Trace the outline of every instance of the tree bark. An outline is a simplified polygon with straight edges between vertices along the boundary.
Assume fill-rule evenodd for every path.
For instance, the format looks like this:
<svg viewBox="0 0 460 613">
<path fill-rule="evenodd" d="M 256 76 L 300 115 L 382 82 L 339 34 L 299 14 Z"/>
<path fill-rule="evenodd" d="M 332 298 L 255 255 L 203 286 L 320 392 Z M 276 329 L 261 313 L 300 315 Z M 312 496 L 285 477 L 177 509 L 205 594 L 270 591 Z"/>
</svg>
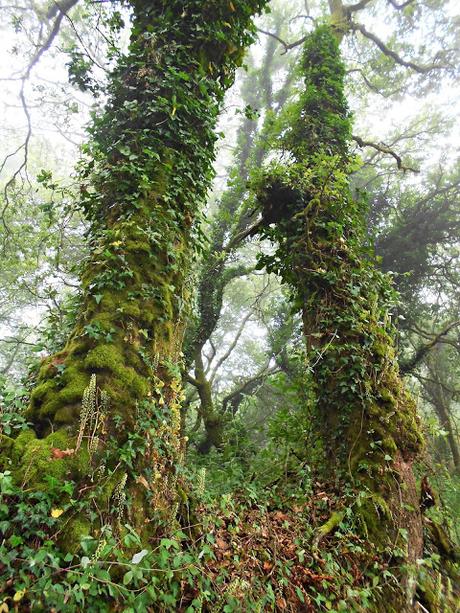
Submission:
<svg viewBox="0 0 460 613">
<path fill-rule="evenodd" d="M 176 467 L 181 458 L 180 419 L 181 388 L 179 364 L 188 296 L 187 276 L 196 246 L 194 220 L 206 194 L 211 179 L 215 137 L 214 126 L 226 88 L 230 87 L 246 46 L 252 39 L 251 17 L 266 4 L 265 0 L 202 1 L 158 0 L 147 2 L 132 0 L 133 21 L 130 48 L 109 78 L 107 104 L 102 114 L 96 116 L 90 131 L 92 138 L 81 164 L 81 206 L 90 224 L 90 257 L 82 266 L 82 299 L 75 327 L 64 349 L 43 362 L 26 416 L 34 427 L 13 440 L 3 438 L 2 445 L 13 464 L 15 478 L 29 487 L 46 487 L 46 477 L 73 479 L 78 483 L 90 478 L 101 465 L 109 476 L 103 504 L 110 507 L 117 490 L 127 494 L 134 524 L 145 533 L 153 512 L 173 513 L 178 501 Z M 75 539 L 91 531 L 90 521 L 79 516 Z"/>
<path fill-rule="evenodd" d="M 351 196 L 348 178 L 354 165 L 347 148 L 351 137 L 351 121 L 343 91 L 344 68 L 341 61 L 338 43 L 342 35 L 331 27 L 321 26 L 306 39 L 302 63 L 305 79 L 305 89 L 298 104 L 296 117 L 283 127 L 279 148 L 293 160 L 289 166 L 272 165 L 260 179 L 257 196 L 264 217 L 274 222 L 263 231 L 276 245 L 276 253 L 261 257 L 269 271 L 277 272 L 292 288 L 294 304 L 302 311 L 307 351 L 306 385 L 313 386 L 316 398 L 311 407 L 312 423 L 310 446 L 312 462 L 323 481 L 332 491 L 353 492 L 356 515 L 367 538 L 379 552 L 396 545 L 406 550 L 408 562 L 413 563 L 423 552 L 422 521 L 413 467 L 422 445 L 415 403 L 403 386 L 398 369 L 395 347 L 395 331 L 389 314 L 394 297 L 389 280 L 377 270 L 365 247 L 366 205 Z M 387 611 L 409 610 L 405 594 L 399 594 Z"/>
<path fill-rule="evenodd" d="M 439 345 L 434 348 L 432 355 L 427 357 L 427 363 L 430 379 L 423 380 L 423 385 L 431 402 L 439 421 L 440 427 L 446 430 L 448 447 L 452 458 L 456 473 L 460 474 L 460 452 L 457 438 L 450 413 L 450 406 L 453 395 L 449 393 L 448 382 L 443 375 L 449 369 L 449 363 L 443 360 L 447 348 Z"/>
</svg>

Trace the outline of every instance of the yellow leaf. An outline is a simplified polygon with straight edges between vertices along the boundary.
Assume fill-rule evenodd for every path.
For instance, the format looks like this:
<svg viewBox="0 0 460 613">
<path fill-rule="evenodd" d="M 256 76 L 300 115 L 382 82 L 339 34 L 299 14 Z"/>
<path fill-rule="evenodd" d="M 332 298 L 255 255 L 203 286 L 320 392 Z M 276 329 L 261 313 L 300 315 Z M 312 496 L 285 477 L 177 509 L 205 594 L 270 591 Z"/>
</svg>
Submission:
<svg viewBox="0 0 460 613">
<path fill-rule="evenodd" d="M 8 613 L 9 609 L 8 604 L 7 606 L 6 602 L 4 602 L 0 604 L 0 613 Z"/>
<path fill-rule="evenodd" d="M 230 9 L 233 11 L 231 12 L 235 12 L 236 11 L 235 7 L 231 1 L 229 3 Z"/>
<path fill-rule="evenodd" d="M 51 517 L 55 518 L 59 518 L 64 512 L 64 510 L 62 509 L 52 509 L 51 512 Z"/>
<path fill-rule="evenodd" d="M 111 243 L 112 246 L 117 247 L 123 244 L 122 241 L 115 241 Z"/>
<path fill-rule="evenodd" d="M 18 591 L 14 594 L 13 599 L 14 602 L 18 602 L 22 599 L 26 592 L 26 590 L 21 590 L 19 591 Z"/>
</svg>

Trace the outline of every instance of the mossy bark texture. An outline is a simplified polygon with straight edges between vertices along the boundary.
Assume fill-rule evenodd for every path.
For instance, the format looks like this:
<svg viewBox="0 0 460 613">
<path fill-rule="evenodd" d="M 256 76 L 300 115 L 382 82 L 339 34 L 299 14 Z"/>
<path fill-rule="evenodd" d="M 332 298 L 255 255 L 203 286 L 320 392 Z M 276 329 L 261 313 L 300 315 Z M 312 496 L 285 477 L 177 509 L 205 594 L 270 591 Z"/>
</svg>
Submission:
<svg viewBox="0 0 460 613">
<path fill-rule="evenodd" d="M 360 492 L 355 509 L 367 538 L 379 550 L 396 544 L 406 550 L 411 562 L 422 554 L 422 523 L 412 466 L 422 446 L 415 404 L 401 382 L 395 350 L 395 329 L 391 319 L 394 296 L 390 281 L 378 271 L 366 246 L 365 224 L 366 207 L 361 196 L 350 194 L 349 175 L 357 167 L 348 150 L 351 134 L 351 121 L 343 91 L 344 70 L 339 51 L 339 37 L 330 26 L 321 26 L 306 40 L 302 63 L 305 87 L 297 104 L 288 112 L 279 145 L 284 157 L 292 159 L 288 165 L 275 163 L 264 172 L 257 184 L 257 197 L 264 212 L 277 210 L 278 223 L 263 230 L 277 247 L 276 253 L 261 257 L 263 262 L 292 287 L 295 304 L 302 311 L 307 350 L 307 369 L 309 384 L 314 386 L 316 399 L 312 407 L 312 448 L 315 462 L 326 483 L 334 481 L 341 491 Z"/>
<path fill-rule="evenodd" d="M 180 404 L 182 397 L 179 368 L 185 313 L 188 297 L 187 277 L 198 239 L 193 224 L 212 177 L 215 121 L 226 89 L 231 85 L 245 48 L 252 38 L 252 16 L 264 7 L 265 0 L 208 0 L 157 0 L 148 2 L 133 0 L 131 45 L 109 78 L 106 107 L 94 120 L 81 165 L 81 206 L 90 224 L 89 239 L 92 253 L 82 267 L 82 301 L 75 328 L 63 350 L 43 361 L 27 415 L 34 428 L 15 441 L 6 441 L 19 480 L 30 485 L 32 473 L 41 481 L 48 474 L 59 472 L 58 478 L 83 478 L 89 467 L 81 468 L 79 459 L 103 437 L 123 445 L 134 431 L 143 436 L 143 486 L 136 482 L 134 473 L 118 478 L 139 508 L 140 523 L 148 510 L 141 492 L 154 481 L 165 492 L 163 504 L 174 507 L 174 484 L 170 478 L 181 455 L 180 426 Z M 82 412 L 82 397 L 89 393 L 86 417 Z M 115 452 L 112 463 L 115 467 L 120 461 Z"/>
</svg>

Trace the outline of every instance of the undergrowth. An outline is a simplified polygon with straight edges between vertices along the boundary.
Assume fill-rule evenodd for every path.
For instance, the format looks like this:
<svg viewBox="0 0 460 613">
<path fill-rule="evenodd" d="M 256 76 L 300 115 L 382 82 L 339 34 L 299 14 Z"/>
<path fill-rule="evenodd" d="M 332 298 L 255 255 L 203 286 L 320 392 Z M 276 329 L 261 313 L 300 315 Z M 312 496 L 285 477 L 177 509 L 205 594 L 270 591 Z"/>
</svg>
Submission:
<svg viewBox="0 0 460 613">
<path fill-rule="evenodd" d="M 58 546 L 67 521 L 81 512 L 82 498 L 75 482 L 49 479 L 45 491 L 34 491 L 15 485 L 10 470 L 0 474 L 0 611 L 69 611 L 177 612 L 304 611 L 383 611 L 379 599 L 381 592 L 400 589 L 394 570 L 400 569 L 404 550 L 372 551 L 356 525 L 360 495 L 347 494 L 333 498 L 304 462 L 290 463 L 288 472 L 275 471 L 274 466 L 284 465 L 271 449 L 258 453 L 240 448 L 236 458 L 228 451 L 199 459 L 191 453 L 186 470 L 190 487 L 188 503 L 182 507 L 174 525 L 164 526 L 164 532 L 145 546 L 133 527 L 124 519 L 121 531 L 103 528 L 97 538 L 84 538 L 75 553 L 63 553 Z M 11 393 L 2 395 L 2 429 L 21 430 L 26 422 L 18 409 L 18 401 Z M 432 550 L 419 564 L 418 573 L 441 576 L 441 558 Z M 341 510 L 341 521 L 329 532 L 321 530 L 337 509 Z"/>
</svg>

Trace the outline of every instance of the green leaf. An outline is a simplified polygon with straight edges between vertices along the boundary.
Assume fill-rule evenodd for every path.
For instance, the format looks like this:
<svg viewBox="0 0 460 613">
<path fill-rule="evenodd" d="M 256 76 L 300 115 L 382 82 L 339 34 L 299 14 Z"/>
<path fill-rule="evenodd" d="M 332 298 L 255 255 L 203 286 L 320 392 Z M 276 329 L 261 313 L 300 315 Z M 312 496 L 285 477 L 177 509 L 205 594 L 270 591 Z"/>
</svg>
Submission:
<svg viewBox="0 0 460 613">
<path fill-rule="evenodd" d="M 123 578 L 123 585 L 127 585 L 132 581 L 133 577 L 133 572 L 131 571 L 127 571 L 129 572 L 126 572 Z"/>
<path fill-rule="evenodd" d="M 305 599 L 303 594 L 299 587 L 297 585 L 296 588 L 296 592 L 299 599 L 302 603 L 305 603 Z"/>
</svg>

